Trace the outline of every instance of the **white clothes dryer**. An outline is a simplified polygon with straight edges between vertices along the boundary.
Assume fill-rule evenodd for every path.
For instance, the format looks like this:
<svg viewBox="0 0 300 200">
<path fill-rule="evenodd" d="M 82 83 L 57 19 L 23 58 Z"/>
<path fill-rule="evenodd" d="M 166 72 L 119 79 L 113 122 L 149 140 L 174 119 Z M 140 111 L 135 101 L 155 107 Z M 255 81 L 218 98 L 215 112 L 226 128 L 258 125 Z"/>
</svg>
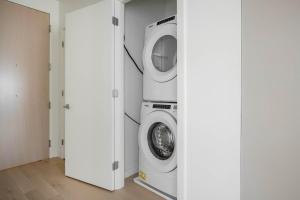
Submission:
<svg viewBox="0 0 300 200">
<path fill-rule="evenodd" d="M 135 182 L 147 188 L 161 196 L 167 199 L 177 199 L 177 154 L 176 150 L 177 146 L 176 142 L 177 134 L 177 122 L 176 118 L 177 112 L 177 103 L 163 103 L 143 102 L 141 112 L 141 124 L 139 130 L 139 175 L 135 180 Z"/>
<path fill-rule="evenodd" d="M 145 36 L 145 40 L 143 54 L 144 75 L 143 78 L 143 99 L 146 101 L 173 102 L 177 102 L 177 23 L 176 16 L 172 16 L 170 17 L 154 23 L 146 27 Z"/>
</svg>

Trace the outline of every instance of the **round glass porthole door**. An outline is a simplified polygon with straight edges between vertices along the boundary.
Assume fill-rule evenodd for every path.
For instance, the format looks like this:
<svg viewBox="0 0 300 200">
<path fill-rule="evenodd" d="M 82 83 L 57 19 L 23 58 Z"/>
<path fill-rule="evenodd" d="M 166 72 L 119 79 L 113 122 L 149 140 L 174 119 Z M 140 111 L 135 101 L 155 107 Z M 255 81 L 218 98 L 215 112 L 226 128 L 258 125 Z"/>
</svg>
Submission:
<svg viewBox="0 0 300 200">
<path fill-rule="evenodd" d="M 177 167 L 176 139 L 177 135 L 177 124 L 176 119 L 169 114 L 165 112 L 161 111 L 154 111 L 147 115 L 142 122 L 139 132 L 139 147 L 142 154 L 147 161 L 157 170 L 161 172 L 169 172 L 173 170 Z"/>
<path fill-rule="evenodd" d="M 155 44 L 152 51 L 152 56 L 151 56 L 154 67 L 160 72 L 166 72 L 172 69 L 177 63 L 177 42 L 176 38 L 170 35 L 166 35 L 159 38 L 159 39 Z"/>
<path fill-rule="evenodd" d="M 175 147 L 175 137 L 171 130 L 170 129 L 166 124 L 159 122 L 158 123 L 154 123 L 150 128 L 148 132 L 148 144 L 151 151 L 153 155 L 157 158 L 161 160 L 165 160 L 169 159 L 172 155 L 174 151 Z"/>
<path fill-rule="evenodd" d="M 144 68 L 153 80 L 160 82 L 166 82 L 171 80 L 177 76 L 177 24 L 167 24 L 162 26 L 154 31 L 146 42 L 143 53 L 143 62 Z"/>
</svg>

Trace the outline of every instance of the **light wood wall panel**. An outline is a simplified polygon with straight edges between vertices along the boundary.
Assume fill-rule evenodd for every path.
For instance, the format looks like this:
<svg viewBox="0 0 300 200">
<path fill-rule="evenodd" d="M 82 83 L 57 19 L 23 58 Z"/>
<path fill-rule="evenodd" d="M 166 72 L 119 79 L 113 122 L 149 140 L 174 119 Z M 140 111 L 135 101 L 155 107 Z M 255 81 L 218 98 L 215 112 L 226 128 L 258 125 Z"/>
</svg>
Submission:
<svg viewBox="0 0 300 200">
<path fill-rule="evenodd" d="M 49 28 L 50 18 L 49 14 L 45 13 L 3 0 L 0 0 L 0 100 L 0 170 L 27 163 L 48 158 L 49 154 L 48 139 L 49 141 L 49 110 L 48 106 L 49 100 L 49 71 L 48 67 L 49 61 Z"/>
</svg>

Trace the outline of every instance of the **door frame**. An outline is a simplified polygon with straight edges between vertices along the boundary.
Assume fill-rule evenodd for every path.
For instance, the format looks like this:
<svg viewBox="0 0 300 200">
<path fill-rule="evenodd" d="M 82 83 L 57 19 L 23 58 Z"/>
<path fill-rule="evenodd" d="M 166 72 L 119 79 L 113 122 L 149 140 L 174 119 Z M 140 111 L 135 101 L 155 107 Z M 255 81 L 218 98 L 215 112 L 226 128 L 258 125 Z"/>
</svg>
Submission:
<svg viewBox="0 0 300 200">
<path fill-rule="evenodd" d="M 186 175 L 186 140 L 187 136 L 186 123 L 186 110 L 185 112 L 186 106 L 186 86 L 187 88 L 186 81 L 186 59 L 185 55 L 186 47 L 186 39 L 184 33 L 184 27 L 185 23 L 184 19 L 185 9 L 185 0 L 177 0 L 177 103 L 178 107 L 177 112 L 177 200 L 183 200 L 187 198 L 186 193 L 187 184 Z"/>
</svg>

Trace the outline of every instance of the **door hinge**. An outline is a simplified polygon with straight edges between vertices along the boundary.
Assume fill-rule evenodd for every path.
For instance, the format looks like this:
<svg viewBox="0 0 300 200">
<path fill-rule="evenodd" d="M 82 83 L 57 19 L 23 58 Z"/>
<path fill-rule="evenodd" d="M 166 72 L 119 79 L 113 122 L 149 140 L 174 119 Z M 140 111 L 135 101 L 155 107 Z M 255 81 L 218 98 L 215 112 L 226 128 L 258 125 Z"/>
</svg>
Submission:
<svg viewBox="0 0 300 200">
<path fill-rule="evenodd" d="M 116 26 L 118 26 L 119 22 L 118 18 L 114 16 L 112 18 L 112 24 Z"/>
<path fill-rule="evenodd" d="M 48 70 L 51 71 L 51 63 L 49 63 L 48 66 Z"/>
<path fill-rule="evenodd" d="M 119 94 L 118 95 L 118 90 L 117 89 L 113 89 L 112 94 L 113 98 L 117 98 Z"/>
<path fill-rule="evenodd" d="M 50 149 L 51 145 L 51 140 L 47 141 L 50 142 L 48 144 Z"/>
<path fill-rule="evenodd" d="M 119 163 L 120 162 L 117 161 L 113 162 L 112 167 L 113 171 L 117 170 L 119 167 Z"/>
<path fill-rule="evenodd" d="M 64 107 L 65 109 L 69 110 L 70 109 L 70 105 L 69 104 L 65 104 Z"/>
<path fill-rule="evenodd" d="M 64 139 L 61 140 L 61 145 L 64 146 Z"/>
<path fill-rule="evenodd" d="M 61 92 L 62 97 L 63 96 L 64 96 L 65 93 L 63 89 Z"/>
<path fill-rule="evenodd" d="M 66 47 L 65 46 L 65 42 L 63 40 L 62 42 L 62 48 Z"/>
<path fill-rule="evenodd" d="M 49 33 L 51 33 L 51 25 L 49 25 Z"/>
<path fill-rule="evenodd" d="M 51 108 L 51 102 L 49 100 L 48 107 L 50 110 Z"/>
</svg>

